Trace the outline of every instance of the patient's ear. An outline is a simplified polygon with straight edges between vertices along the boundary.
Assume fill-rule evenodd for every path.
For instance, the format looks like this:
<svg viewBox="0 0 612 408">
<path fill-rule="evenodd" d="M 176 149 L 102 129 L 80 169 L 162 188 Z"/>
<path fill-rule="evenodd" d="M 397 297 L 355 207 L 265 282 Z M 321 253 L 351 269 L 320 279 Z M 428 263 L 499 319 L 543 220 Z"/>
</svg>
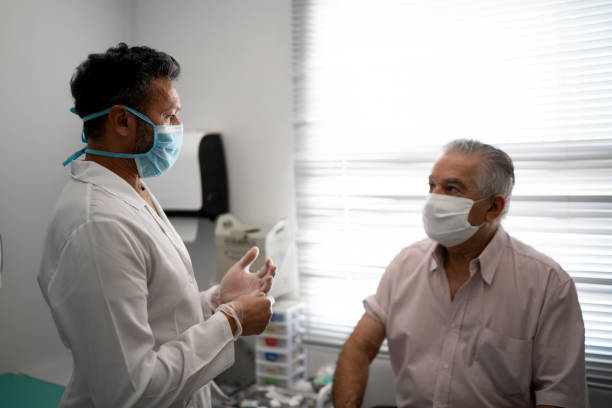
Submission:
<svg viewBox="0 0 612 408">
<path fill-rule="evenodd" d="M 489 208 L 486 214 L 486 221 L 491 222 L 495 220 L 501 216 L 506 205 L 505 198 L 500 194 L 495 194 L 491 199 L 491 203 Z"/>
</svg>

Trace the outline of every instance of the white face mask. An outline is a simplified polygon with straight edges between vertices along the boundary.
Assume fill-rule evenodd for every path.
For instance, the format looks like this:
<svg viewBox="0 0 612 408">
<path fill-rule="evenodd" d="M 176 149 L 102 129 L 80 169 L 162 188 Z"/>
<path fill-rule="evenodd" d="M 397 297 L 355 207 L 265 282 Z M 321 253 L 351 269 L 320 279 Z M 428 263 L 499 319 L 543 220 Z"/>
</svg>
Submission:
<svg viewBox="0 0 612 408">
<path fill-rule="evenodd" d="M 422 211 L 424 227 L 426 234 L 433 240 L 438 242 L 445 247 L 452 247 L 460 244 L 466 241 L 475 234 L 484 223 L 478 226 L 474 226 L 469 223 L 468 218 L 471 208 L 475 203 L 487 200 L 483 199 L 476 201 L 467 198 L 431 193 L 428 197 Z"/>
</svg>

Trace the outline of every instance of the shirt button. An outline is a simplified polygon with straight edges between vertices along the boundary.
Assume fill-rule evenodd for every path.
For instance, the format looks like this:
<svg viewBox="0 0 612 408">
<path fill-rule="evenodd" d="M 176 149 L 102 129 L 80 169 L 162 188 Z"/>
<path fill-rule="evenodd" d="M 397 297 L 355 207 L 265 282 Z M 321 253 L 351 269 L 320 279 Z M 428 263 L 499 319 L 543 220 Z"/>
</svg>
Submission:
<svg viewBox="0 0 612 408">
<path fill-rule="evenodd" d="M 446 363 L 444 363 L 443 366 L 443 368 L 448 369 L 449 367 L 450 366 Z"/>
</svg>

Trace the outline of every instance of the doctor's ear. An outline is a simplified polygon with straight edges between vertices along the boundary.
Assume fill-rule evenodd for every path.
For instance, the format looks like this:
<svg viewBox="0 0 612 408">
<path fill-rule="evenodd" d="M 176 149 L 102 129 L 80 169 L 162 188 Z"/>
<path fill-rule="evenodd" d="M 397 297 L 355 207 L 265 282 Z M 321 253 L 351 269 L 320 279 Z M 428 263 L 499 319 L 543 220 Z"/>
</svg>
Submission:
<svg viewBox="0 0 612 408">
<path fill-rule="evenodd" d="M 500 217 L 506 205 L 505 198 L 501 194 L 497 194 L 492 197 L 489 209 L 487 210 L 486 219 L 487 222 L 491 222 Z"/>
<path fill-rule="evenodd" d="M 124 136 L 128 136 L 130 131 L 130 127 L 135 127 L 135 122 L 133 117 L 123 106 L 119 105 L 115 105 L 110 108 L 108 115 L 109 124 L 113 131 L 117 134 Z"/>
</svg>

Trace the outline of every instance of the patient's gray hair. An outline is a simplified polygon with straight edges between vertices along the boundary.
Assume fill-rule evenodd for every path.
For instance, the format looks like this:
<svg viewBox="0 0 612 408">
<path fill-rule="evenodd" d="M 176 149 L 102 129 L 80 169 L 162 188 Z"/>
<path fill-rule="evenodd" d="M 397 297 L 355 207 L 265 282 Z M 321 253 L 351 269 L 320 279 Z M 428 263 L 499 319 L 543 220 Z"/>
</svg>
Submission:
<svg viewBox="0 0 612 408">
<path fill-rule="evenodd" d="M 458 153 L 466 155 L 475 155 L 483 158 L 483 162 L 476 180 L 481 198 L 488 198 L 496 194 L 500 194 L 505 198 L 506 204 L 503 214 L 506 214 L 508 210 L 513 187 L 515 182 L 514 167 L 512 160 L 507 153 L 493 146 L 482 143 L 476 140 L 463 139 L 459 139 L 450 142 L 443 147 L 444 154 L 453 153 Z"/>
</svg>

